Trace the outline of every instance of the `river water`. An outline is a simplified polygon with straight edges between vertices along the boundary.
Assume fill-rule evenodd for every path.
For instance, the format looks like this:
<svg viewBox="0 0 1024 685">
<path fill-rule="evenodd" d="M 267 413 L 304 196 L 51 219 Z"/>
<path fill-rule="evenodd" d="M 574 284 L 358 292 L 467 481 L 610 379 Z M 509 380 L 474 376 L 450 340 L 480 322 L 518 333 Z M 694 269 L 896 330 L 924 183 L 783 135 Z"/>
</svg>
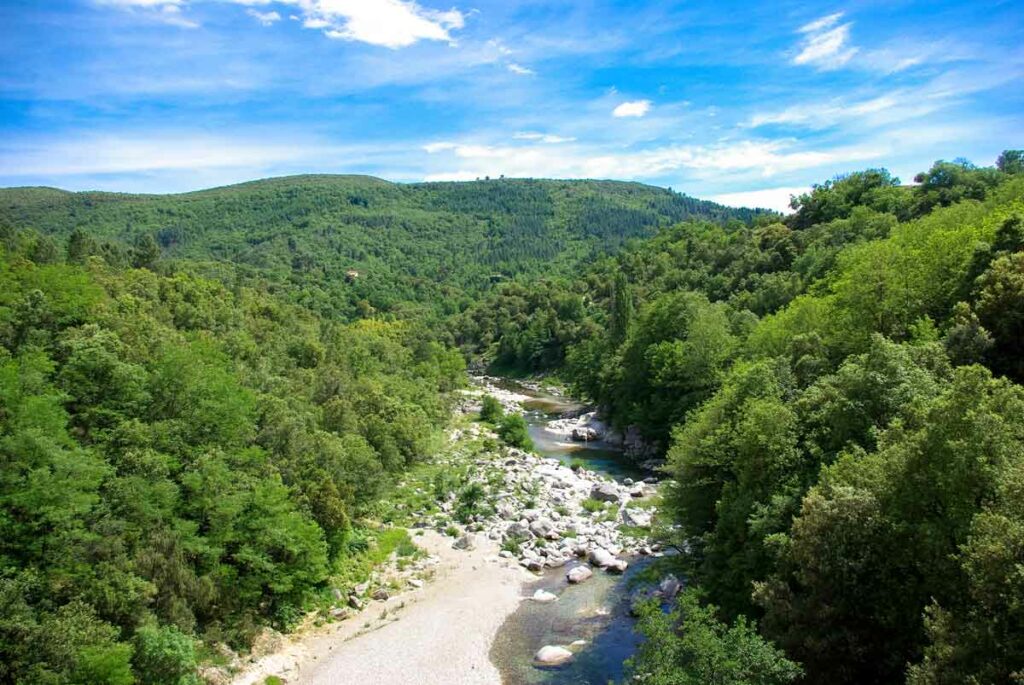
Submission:
<svg viewBox="0 0 1024 685">
<path fill-rule="evenodd" d="M 491 658 L 501 671 L 505 685 L 603 685 L 623 679 L 623 662 L 634 653 L 639 642 L 629 610 L 630 579 L 649 563 L 649 558 L 630 559 L 631 565 L 623 576 L 615 576 L 596 570 L 594 576 L 582 584 L 569 586 L 564 575 L 576 562 L 547 572 L 527 590 L 531 594 L 541 587 L 559 596 L 558 601 L 547 603 L 524 601 L 499 630 L 491 651 Z M 582 461 L 585 467 L 617 479 L 642 477 L 642 473 L 628 463 L 614 446 L 599 442 L 580 444 L 545 430 L 547 422 L 558 417 L 562 412 L 581 408 L 577 403 L 556 395 L 511 384 L 508 388 L 532 398 L 524 403 L 525 415 L 537 453 L 567 463 Z M 569 645 L 578 639 L 586 642 L 570 663 L 554 669 L 539 669 L 532 664 L 532 657 L 543 645 Z"/>
</svg>

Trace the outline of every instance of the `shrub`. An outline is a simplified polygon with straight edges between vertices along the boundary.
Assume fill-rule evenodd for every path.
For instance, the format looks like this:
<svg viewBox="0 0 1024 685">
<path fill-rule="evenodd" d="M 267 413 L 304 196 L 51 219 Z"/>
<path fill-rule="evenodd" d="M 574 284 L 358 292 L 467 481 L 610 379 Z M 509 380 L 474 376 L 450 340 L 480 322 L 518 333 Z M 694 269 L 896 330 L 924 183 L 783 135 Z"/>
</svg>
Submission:
<svg viewBox="0 0 1024 685">
<path fill-rule="evenodd" d="M 490 395 L 486 395 L 483 399 L 480 414 L 480 420 L 491 423 L 496 423 L 500 421 L 504 415 L 503 409 L 499 401 L 494 397 Z"/>
<path fill-rule="evenodd" d="M 498 434 L 508 445 L 526 450 L 533 450 L 533 444 L 528 431 L 528 427 L 525 420 L 521 414 L 511 414 L 504 417 L 498 425 Z"/>
<path fill-rule="evenodd" d="M 140 682 L 144 685 L 198 685 L 199 681 L 196 672 L 196 656 L 193 640 L 172 626 L 159 626 L 155 624 L 149 624 L 139 628 L 135 635 L 135 651 L 133 663 Z"/>
</svg>

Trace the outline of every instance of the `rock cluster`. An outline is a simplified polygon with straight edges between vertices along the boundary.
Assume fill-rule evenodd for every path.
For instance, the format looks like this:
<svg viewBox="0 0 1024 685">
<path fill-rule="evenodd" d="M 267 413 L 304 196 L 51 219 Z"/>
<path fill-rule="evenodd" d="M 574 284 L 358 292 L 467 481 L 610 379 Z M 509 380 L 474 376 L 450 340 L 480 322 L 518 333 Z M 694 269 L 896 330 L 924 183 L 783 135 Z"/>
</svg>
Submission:
<svg viewBox="0 0 1024 685">
<path fill-rule="evenodd" d="M 572 469 L 555 459 L 545 458 L 514 448 L 504 447 L 497 451 L 475 457 L 472 465 L 473 481 L 480 484 L 485 494 L 476 514 L 463 526 L 466 530 L 484 535 L 502 545 L 502 556 L 515 559 L 524 567 L 535 572 L 562 566 L 575 559 L 588 560 L 592 566 L 613 573 L 622 573 L 628 565 L 624 557 L 652 552 L 652 546 L 635 532 L 651 525 L 652 514 L 645 499 L 655 492 L 656 485 L 628 480 L 619 483 L 585 469 Z M 453 524 L 447 513 L 453 507 L 441 506 L 442 512 L 422 524 L 444 530 Z M 461 533 L 452 546 L 462 549 L 471 543 L 471 538 Z M 481 435 L 485 430 L 475 425 L 468 430 Z M 619 528 L 624 525 L 630 527 L 632 534 L 626 535 Z"/>
</svg>

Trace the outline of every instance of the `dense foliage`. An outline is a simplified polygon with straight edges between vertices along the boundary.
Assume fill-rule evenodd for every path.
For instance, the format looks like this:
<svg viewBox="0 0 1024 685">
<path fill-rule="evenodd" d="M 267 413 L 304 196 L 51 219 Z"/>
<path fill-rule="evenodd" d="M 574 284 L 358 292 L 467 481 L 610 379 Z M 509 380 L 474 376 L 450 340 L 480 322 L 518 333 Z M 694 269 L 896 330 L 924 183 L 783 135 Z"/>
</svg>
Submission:
<svg viewBox="0 0 1024 685">
<path fill-rule="evenodd" d="M 691 581 L 699 583 L 722 623 L 707 632 L 708 610 L 691 598 L 669 616 L 651 615 L 642 622 L 650 641 L 637 658 L 637 682 L 700 682 L 707 676 L 695 655 L 722 652 L 727 624 L 746 636 L 754 619 L 761 637 L 772 641 L 804 669 L 806 682 L 863 683 L 1003 683 L 1024 677 L 1024 601 L 1020 474 L 1024 464 L 1024 223 L 1024 187 L 1019 150 L 1003 153 L 996 168 L 978 168 L 965 161 L 939 162 L 906 187 L 884 170 L 866 170 L 827 182 L 793 200 L 794 213 L 784 218 L 762 215 L 748 225 L 692 223 L 668 229 L 590 267 L 574 281 L 508 286 L 462 317 L 465 344 L 524 370 L 554 369 L 599 405 L 615 427 L 637 431 L 667 457 L 671 480 L 663 513 Z M 758 682 L 739 673 L 720 682 Z M 744 654 L 763 649 L 755 640 Z"/>
<path fill-rule="evenodd" d="M 367 321 L 344 325 L 256 291 L 165 269 L 116 268 L 97 256 L 67 264 L 48 236 L 7 230 L 0 259 L 0 683 L 195 683 L 195 636 L 244 646 L 262 624 L 286 626 L 327 589 L 330 578 L 346 566 L 352 520 L 376 499 L 390 477 L 431 452 L 433 432 L 447 420 L 445 394 L 463 382 L 464 362 L 411 324 Z M 149 260 L 143 244 L 136 257 Z"/>
<path fill-rule="evenodd" d="M 38 256 L 49 254 L 69 240 L 68 260 L 79 264 L 90 255 L 102 255 L 109 265 L 145 266 L 157 257 L 176 262 L 176 268 L 230 282 L 282 293 L 290 300 L 325 316 L 367 317 L 375 313 L 453 314 L 466 307 L 478 295 L 506 278 L 568 272 L 580 260 L 617 249 L 630 238 L 653 235 L 660 227 L 691 218 L 751 218 L 753 211 L 732 209 L 662 189 L 634 183 L 498 179 L 466 183 L 393 184 L 376 178 L 355 176 L 298 176 L 260 181 L 181 195 L 130 195 L 106 193 L 72 193 L 46 188 L 0 189 L 0 225 L 36 229 L 51 237 L 38 243 Z"/>
<path fill-rule="evenodd" d="M 1008 149 L 993 168 L 939 161 L 907 187 L 880 168 L 833 179 L 794 199 L 792 215 L 735 212 L 634 183 L 512 181 L 401 186 L 363 178 L 286 178 L 179 196 L 125 196 L 17 188 L 0 196 L 0 683 L 192 683 L 198 643 L 245 643 L 263 624 L 286 625 L 353 568 L 364 537 L 357 524 L 398 473 L 432 451 L 432 437 L 448 416 L 447 394 L 462 382 L 464 360 L 446 341 L 507 371 L 555 371 L 599 406 L 614 427 L 633 430 L 667 458 L 663 527 L 697 593 L 687 592 L 669 614 L 650 609 L 639 623 L 649 639 L 631 666 L 637 682 L 1002 684 L 1024 678 L 1024 242 L 1024 153 Z M 527 425 L 491 400 L 486 411 L 507 443 L 528 446 Z M 469 521 L 481 494 L 468 487 L 458 494 L 458 515 Z"/>
</svg>

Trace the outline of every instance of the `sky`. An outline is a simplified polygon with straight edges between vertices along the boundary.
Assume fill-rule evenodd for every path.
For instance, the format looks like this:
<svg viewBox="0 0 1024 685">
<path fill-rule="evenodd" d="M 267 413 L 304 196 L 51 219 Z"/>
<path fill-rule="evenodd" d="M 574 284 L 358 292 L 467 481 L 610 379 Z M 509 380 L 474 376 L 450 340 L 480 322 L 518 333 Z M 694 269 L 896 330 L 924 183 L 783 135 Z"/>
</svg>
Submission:
<svg viewBox="0 0 1024 685">
<path fill-rule="evenodd" d="M 785 208 L 790 195 L 845 172 L 884 166 L 907 182 L 936 160 L 961 157 L 989 166 L 1003 148 L 1024 148 L 1024 1 L 1010 0 L 804 2 L 523 0 L 0 0 L 0 186 L 46 185 L 75 190 L 180 192 L 265 177 L 301 173 L 359 173 L 403 182 L 498 177 L 607 178 L 645 182 L 733 205 Z"/>
</svg>

